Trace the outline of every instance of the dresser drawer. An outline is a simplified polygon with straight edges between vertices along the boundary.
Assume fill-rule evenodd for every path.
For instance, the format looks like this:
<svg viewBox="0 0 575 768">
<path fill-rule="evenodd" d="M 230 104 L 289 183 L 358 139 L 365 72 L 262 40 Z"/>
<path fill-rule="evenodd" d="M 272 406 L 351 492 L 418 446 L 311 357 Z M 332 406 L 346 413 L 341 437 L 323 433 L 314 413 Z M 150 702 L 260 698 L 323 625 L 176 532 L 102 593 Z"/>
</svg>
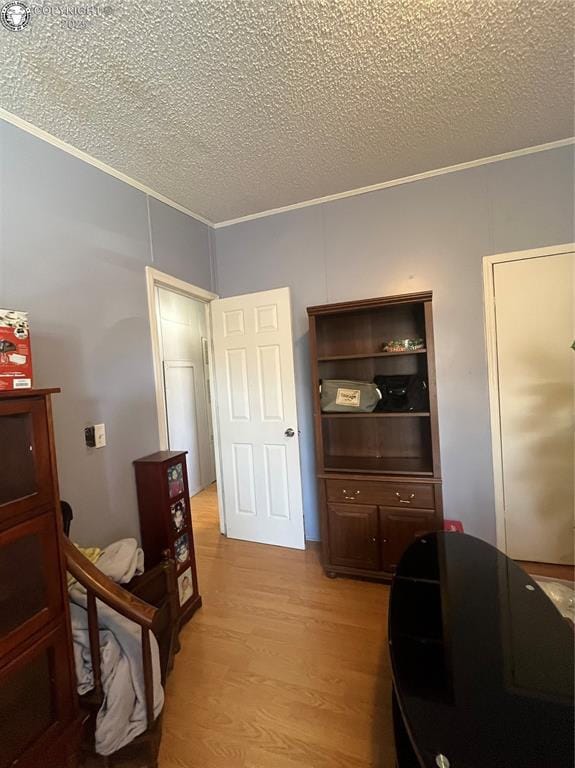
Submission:
<svg viewBox="0 0 575 768">
<path fill-rule="evenodd" d="M 327 498 L 331 502 L 350 502 L 382 505 L 383 506 L 412 507 L 424 509 L 435 509 L 434 484 L 376 482 L 332 479 L 325 481 Z"/>
</svg>

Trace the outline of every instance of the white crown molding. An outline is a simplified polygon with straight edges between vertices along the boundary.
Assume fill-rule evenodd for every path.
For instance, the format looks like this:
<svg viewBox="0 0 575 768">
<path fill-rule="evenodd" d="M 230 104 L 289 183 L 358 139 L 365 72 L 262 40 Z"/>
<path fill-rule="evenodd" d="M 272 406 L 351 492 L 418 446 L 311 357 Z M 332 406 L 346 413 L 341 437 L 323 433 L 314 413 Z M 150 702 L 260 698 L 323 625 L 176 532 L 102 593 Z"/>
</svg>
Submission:
<svg viewBox="0 0 575 768">
<path fill-rule="evenodd" d="M 231 226 L 239 223 L 275 215 L 282 213 L 364 194 L 392 187 L 451 173 L 474 168 L 484 165 L 575 144 L 575 136 L 564 139 L 508 152 L 412 175 L 368 186 L 309 200 L 232 219 L 213 224 L 214 229 Z"/>
<path fill-rule="evenodd" d="M 0 107 L 0 119 L 17 127 L 85 162 L 129 185 L 149 196 L 193 218 L 210 227 L 214 226 L 213 222 L 187 209 L 181 205 L 101 161 L 63 141 L 17 116 Z"/>
<path fill-rule="evenodd" d="M 572 137 L 474 160 L 376 184 L 301 202 L 215 223 L 190 210 L 81 150 L 80 150 L 0 107 L 0 119 L 9 123 L 87 163 L 173 208 L 199 221 L 213 229 L 217 229 L 290 211 L 369 193 L 450 173 L 470 169 L 484 165 L 575 144 L 575 137 Z"/>
</svg>

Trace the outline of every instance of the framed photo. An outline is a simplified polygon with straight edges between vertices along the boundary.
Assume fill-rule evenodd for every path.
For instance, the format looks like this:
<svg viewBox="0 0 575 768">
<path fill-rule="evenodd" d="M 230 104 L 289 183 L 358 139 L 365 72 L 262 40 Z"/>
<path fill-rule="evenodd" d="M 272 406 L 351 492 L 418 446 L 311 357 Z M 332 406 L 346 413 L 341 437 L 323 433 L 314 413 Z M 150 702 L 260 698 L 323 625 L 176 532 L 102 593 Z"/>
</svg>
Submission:
<svg viewBox="0 0 575 768">
<path fill-rule="evenodd" d="M 184 491 L 183 467 L 180 462 L 169 467 L 167 471 L 168 477 L 168 489 L 170 498 L 172 498 L 183 493 Z"/>
<path fill-rule="evenodd" d="M 180 607 L 193 596 L 193 584 L 191 568 L 187 568 L 178 578 L 178 592 Z"/>
<path fill-rule="evenodd" d="M 175 532 L 178 533 L 184 529 L 186 525 L 186 504 L 184 499 L 181 499 L 170 505 L 170 509 L 172 524 Z"/>
<path fill-rule="evenodd" d="M 181 565 L 185 563 L 189 560 L 189 538 L 186 532 L 175 541 L 175 555 L 177 563 Z"/>
</svg>

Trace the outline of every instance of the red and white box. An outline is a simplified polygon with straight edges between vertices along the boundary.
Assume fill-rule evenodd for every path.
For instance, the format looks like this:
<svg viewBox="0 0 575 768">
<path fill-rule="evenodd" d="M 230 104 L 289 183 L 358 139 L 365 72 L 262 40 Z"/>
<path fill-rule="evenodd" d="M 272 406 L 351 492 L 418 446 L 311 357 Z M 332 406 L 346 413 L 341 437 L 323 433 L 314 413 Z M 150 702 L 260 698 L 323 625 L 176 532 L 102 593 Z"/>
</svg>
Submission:
<svg viewBox="0 0 575 768">
<path fill-rule="evenodd" d="M 28 313 L 23 311 L 19 311 L 0 308 L 0 391 L 24 389 L 32 388 L 32 368 Z"/>
</svg>

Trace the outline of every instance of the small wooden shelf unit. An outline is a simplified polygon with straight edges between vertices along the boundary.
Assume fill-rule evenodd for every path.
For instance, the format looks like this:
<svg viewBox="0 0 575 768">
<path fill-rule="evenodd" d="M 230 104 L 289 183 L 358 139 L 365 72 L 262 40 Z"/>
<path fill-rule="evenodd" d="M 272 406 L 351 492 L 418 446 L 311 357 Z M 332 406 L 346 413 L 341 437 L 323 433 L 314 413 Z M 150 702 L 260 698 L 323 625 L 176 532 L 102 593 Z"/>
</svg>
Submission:
<svg viewBox="0 0 575 768">
<path fill-rule="evenodd" d="M 168 550 L 177 567 L 178 595 L 180 610 L 180 625 L 189 620 L 202 603 L 198 585 L 190 500 L 186 464 L 186 451 L 161 451 L 134 461 L 142 543 L 147 568 L 153 567 L 162 561 L 163 553 Z"/>
<path fill-rule="evenodd" d="M 315 430 L 316 461 L 319 495 L 323 564 L 328 575 L 359 575 L 384 580 L 390 579 L 405 548 L 417 536 L 443 527 L 441 476 L 439 449 L 431 292 L 318 306 L 308 308 Z M 416 374 L 428 381 L 429 410 L 417 412 L 321 413 L 319 384 L 322 379 L 373 381 L 375 375 Z M 426 347 L 410 352 L 381 352 L 382 343 L 389 339 L 423 338 Z"/>
</svg>

